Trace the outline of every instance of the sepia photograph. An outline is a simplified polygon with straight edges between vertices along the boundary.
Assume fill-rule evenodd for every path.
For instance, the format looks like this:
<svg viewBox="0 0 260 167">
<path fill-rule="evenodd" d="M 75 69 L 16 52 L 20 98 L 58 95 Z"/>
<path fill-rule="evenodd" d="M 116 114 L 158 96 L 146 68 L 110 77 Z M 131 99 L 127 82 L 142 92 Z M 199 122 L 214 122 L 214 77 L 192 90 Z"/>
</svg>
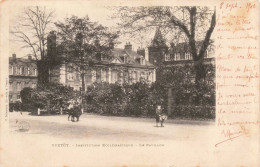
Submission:
<svg viewBox="0 0 260 167">
<path fill-rule="evenodd" d="M 259 163 L 259 124 L 259 48 L 257 44 L 259 36 L 259 24 L 256 20 L 258 7 L 256 1 L 250 0 L 243 2 L 238 0 L 230 2 L 223 0 L 208 1 L 200 0 L 195 2 L 187 1 L 128 1 L 124 0 L 98 1 L 85 0 L 73 1 L 68 0 L 17 1 L 0 2 L 1 64 L 0 77 L 1 81 L 0 106 L 0 166 L 7 167 L 79 167 L 100 167 L 104 166 L 119 167 L 233 167 L 257 167 Z"/>
<path fill-rule="evenodd" d="M 212 36 L 216 22 L 216 11 L 214 7 L 200 6 L 154 6 L 150 7 L 140 6 L 136 7 L 118 6 L 103 6 L 98 9 L 104 11 L 101 16 L 91 17 L 95 11 L 87 11 L 79 13 L 71 11 L 63 11 L 59 13 L 59 9 L 52 8 L 45 6 L 29 6 L 20 9 L 12 19 L 10 26 L 9 89 L 10 130 L 14 133 L 25 133 L 29 135 L 40 132 L 43 136 L 74 138 L 99 138 L 137 140 L 178 139 L 178 133 L 173 133 L 186 127 L 200 131 L 214 125 L 215 115 L 215 71 L 214 40 Z M 91 137 L 85 136 L 86 132 L 91 133 Z"/>
</svg>

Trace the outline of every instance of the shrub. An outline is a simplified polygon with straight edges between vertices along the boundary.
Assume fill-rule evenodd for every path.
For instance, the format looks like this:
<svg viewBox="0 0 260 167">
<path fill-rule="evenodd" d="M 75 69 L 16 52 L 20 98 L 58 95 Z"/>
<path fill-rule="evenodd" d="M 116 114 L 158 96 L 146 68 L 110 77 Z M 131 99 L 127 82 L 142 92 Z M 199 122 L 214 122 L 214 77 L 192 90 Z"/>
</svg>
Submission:
<svg viewBox="0 0 260 167">
<path fill-rule="evenodd" d="M 78 92 L 74 91 L 73 92 L 73 88 L 60 84 L 54 83 L 49 83 L 51 84 L 47 84 L 44 86 L 36 88 L 38 89 L 24 88 L 21 92 L 22 104 L 24 109 L 31 112 L 36 112 L 38 107 L 39 108 L 44 109 L 48 109 L 48 113 L 59 111 L 61 107 L 62 108 L 64 109 L 68 107 L 69 103 L 70 100 L 76 98 L 74 97 L 78 95 Z"/>
</svg>

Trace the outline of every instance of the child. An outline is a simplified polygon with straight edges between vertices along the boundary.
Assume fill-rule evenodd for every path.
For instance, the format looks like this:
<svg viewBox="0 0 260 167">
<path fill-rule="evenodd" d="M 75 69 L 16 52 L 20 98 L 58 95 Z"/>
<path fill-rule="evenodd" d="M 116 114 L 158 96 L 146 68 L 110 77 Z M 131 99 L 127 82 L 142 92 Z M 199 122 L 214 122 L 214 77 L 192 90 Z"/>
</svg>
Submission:
<svg viewBox="0 0 260 167">
<path fill-rule="evenodd" d="M 158 124 L 160 120 L 161 108 L 161 107 L 159 104 L 156 109 L 156 127 L 158 127 Z"/>
</svg>

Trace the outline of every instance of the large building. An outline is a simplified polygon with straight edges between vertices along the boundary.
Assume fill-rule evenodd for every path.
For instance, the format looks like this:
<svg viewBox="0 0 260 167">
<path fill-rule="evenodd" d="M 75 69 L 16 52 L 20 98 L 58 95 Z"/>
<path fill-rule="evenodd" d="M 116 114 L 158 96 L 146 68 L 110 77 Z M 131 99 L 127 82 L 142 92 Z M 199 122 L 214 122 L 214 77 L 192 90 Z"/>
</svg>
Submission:
<svg viewBox="0 0 260 167">
<path fill-rule="evenodd" d="M 90 69 L 85 72 L 85 85 L 88 86 L 96 82 L 100 82 L 117 83 L 121 84 L 126 83 L 130 84 L 142 81 L 149 83 L 155 82 L 156 78 L 156 74 L 155 67 L 145 59 L 145 57 L 139 53 L 140 49 L 136 52 L 132 50 L 132 45 L 128 42 L 123 49 L 117 48 L 113 48 L 109 59 L 104 58 L 100 57 L 94 61 L 94 66 Z M 65 85 L 68 85 L 72 87 L 77 90 L 79 90 L 81 86 L 82 81 L 79 73 L 71 63 L 67 63 L 58 68 L 59 69 L 54 70 L 51 77 L 52 81 L 61 83 Z"/>
<path fill-rule="evenodd" d="M 32 59 L 32 56 L 28 56 L 28 59 L 22 58 L 17 58 L 15 53 L 14 55 L 13 53 L 12 57 L 9 57 L 9 101 L 12 102 L 18 101 L 21 100 L 20 93 L 21 90 L 25 87 L 29 87 L 33 88 L 36 87 L 37 83 L 37 68 L 35 60 Z"/>
<path fill-rule="evenodd" d="M 126 42 L 124 49 L 118 48 L 114 48 L 114 44 L 110 43 L 111 52 L 109 56 L 107 57 L 100 55 L 94 56 L 93 65 L 91 68 L 86 70 L 84 75 L 85 85 L 88 86 L 96 82 L 100 82 L 117 83 L 121 84 L 126 83 L 132 84 L 137 82 L 144 81 L 150 83 L 155 82 L 156 76 L 155 66 L 150 63 L 145 59 L 144 50 L 142 49 L 137 50 L 137 52 L 133 50 L 130 42 Z M 80 90 L 82 83 L 79 67 L 76 66 L 72 63 L 68 62 L 59 67 L 52 70 L 50 77 L 52 82 L 56 82 L 64 84 L 72 87 L 77 90 Z M 54 56 L 57 49 L 55 49 L 56 43 L 56 38 L 55 33 L 51 32 L 47 39 L 48 53 L 49 55 Z"/>
</svg>

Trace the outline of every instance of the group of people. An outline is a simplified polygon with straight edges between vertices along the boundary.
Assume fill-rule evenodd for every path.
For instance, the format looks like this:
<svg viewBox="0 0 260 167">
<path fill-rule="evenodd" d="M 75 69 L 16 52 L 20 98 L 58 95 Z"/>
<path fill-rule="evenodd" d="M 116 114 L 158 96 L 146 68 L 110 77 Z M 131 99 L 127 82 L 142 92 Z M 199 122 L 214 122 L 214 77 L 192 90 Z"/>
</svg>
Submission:
<svg viewBox="0 0 260 167">
<path fill-rule="evenodd" d="M 70 103 L 68 107 L 68 119 L 69 121 L 71 117 L 71 121 L 75 122 L 75 118 L 77 118 L 77 121 L 79 121 L 79 117 L 80 117 L 82 113 L 81 110 L 80 101 L 78 100 L 72 100 L 68 103 Z M 164 113 L 162 111 L 161 105 L 157 105 L 156 112 L 156 127 L 158 127 L 159 122 L 162 128 L 163 127 L 165 126 L 163 125 L 165 120 L 167 120 L 167 115 Z"/>
<path fill-rule="evenodd" d="M 82 111 L 81 113 L 80 99 L 76 99 L 78 100 L 72 100 L 69 102 L 68 111 L 68 121 L 69 121 L 71 117 L 71 121 L 74 122 L 75 122 L 75 118 L 78 120 L 76 120 L 78 123 L 79 119 L 80 115 L 81 117 Z"/>
</svg>

